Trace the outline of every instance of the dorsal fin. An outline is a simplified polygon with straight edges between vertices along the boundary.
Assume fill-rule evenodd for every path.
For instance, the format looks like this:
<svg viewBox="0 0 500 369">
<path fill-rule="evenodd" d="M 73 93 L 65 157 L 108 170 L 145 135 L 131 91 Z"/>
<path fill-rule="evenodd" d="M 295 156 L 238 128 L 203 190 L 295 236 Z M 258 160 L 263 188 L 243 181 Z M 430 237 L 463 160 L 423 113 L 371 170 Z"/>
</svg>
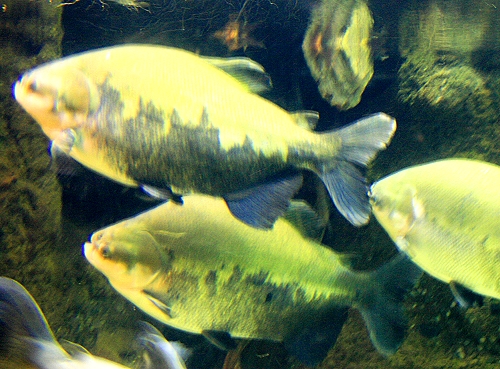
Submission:
<svg viewBox="0 0 500 369">
<path fill-rule="evenodd" d="M 260 64 L 248 58 L 241 57 L 233 58 L 225 58 L 209 57 L 203 56 L 202 59 L 227 73 L 244 85 L 250 91 L 257 94 L 264 93 L 272 88 L 272 83 L 269 76 Z"/>
</svg>

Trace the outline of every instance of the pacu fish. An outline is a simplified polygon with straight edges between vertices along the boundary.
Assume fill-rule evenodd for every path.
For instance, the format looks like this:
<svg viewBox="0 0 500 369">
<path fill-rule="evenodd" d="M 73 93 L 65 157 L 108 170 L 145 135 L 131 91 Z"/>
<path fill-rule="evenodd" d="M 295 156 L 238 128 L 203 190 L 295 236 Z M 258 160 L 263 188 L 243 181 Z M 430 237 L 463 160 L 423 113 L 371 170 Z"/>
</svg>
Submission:
<svg viewBox="0 0 500 369">
<path fill-rule="evenodd" d="M 342 265 L 338 254 L 298 231 L 315 228 L 303 225 L 315 214 L 302 203 L 293 203 L 285 218 L 279 218 L 271 230 L 259 229 L 247 226 L 232 216 L 222 199 L 203 195 L 184 196 L 184 205 L 168 202 L 141 214 L 95 232 L 84 246 L 84 253 L 89 262 L 104 274 L 115 289 L 142 310 L 158 320 L 178 329 L 207 336 L 214 342 L 224 344 L 220 337 L 263 339 L 283 341 L 290 352 L 309 365 L 314 365 L 324 358 L 335 342 L 346 317 L 348 307 L 353 306 L 360 310 L 367 324 L 373 343 L 382 354 L 394 353 L 403 341 L 406 324 L 402 304 L 403 292 L 411 287 L 422 272 L 406 258 L 393 261 L 373 272 L 355 272 Z M 301 227 L 295 227 L 288 219 L 301 219 Z"/>
<path fill-rule="evenodd" d="M 372 185 L 370 193 L 374 215 L 401 251 L 409 255 L 412 260 L 427 272 L 436 278 L 451 285 L 455 296 L 463 305 L 467 305 L 466 297 L 462 296 L 458 287 L 464 287 L 479 294 L 500 299 L 500 191 L 500 166 L 480 161 L 464 159 L 446 159 L 404 169 L 386 177 Z"/>
<path fill-rule="evenodd" d="M 302 182 L 300 171 L 306 169 L 317 173 L 325 184 L 339 211 L 354 225 L 367 223 L 370 212 L 365 181 L 359 169 L 371 161 L 378 151 L 386 147 L 396 128 L 395 120 L 381 112 L 338 130 L 319 133 L 303 127 L 315 123 L 319 117 L 316 112 L 290 113 L 255 93 L 267 89 L 271 83 L 260 64 L 244 58 L 229 59 L 205 58 L 184 50 L 169 47 L 145 45 L 124 45 L 87 52 L 54 61 L 28 72 L 15 84 L 14 93 L 17 100 L 40 125 L 44 132 L 52 141 L 53 150 L 62 150 L 87 167 L 128 186 L 141 186 L 151 193 L 170 196 L 198 193 L 224 197 L 233 214 L 248 224 L 258 227 L 271 227 L 276 218 L 282 214 Z"/>
<path fill-rule="evenodd" d="M 310 24 L 305 35 L 302 47 L 306 61 L 313 77 L 318 83 L 318 87 L 322 97 L 332 105 L 342 110 L 350 109 L 359 104 L 363 92 L 373 76 L 374 71 L 373 60 L 370 42 L 374 20 L 365 0 L 322 0 L 312 12 Z"/>
<path fill-rule="evenodd" d="M 0 367 L 11 369 L 129 369 L 126 366 L 92 355 L 82 347 L 76 344 L 65 342 L 74 352 L 71 356 L 57 341 L 41 310 L 36 302 L 26 289 L 16 281 L 5 277 L 0 277 Z M 139 339 L 144 349 L 144 354 L 148 359 L 144 361 L 143 369 L 185 369 L 181 358 L 170 349 L 168 341 L 154 328 L 145 323 L 143 323 L 144 330 Z"/>
</svg>

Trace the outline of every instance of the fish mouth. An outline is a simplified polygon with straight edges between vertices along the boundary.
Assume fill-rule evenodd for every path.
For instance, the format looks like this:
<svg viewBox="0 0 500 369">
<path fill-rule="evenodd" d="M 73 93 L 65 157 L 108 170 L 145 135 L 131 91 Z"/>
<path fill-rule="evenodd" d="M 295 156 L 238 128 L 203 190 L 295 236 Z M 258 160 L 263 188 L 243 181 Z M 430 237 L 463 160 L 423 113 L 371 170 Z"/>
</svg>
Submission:
<svg viewBox="0 0 500 369">
<path fill-rule="evenodd" d="M 96 244 L 89 242 L 85 242 L 83 245 L 83 254 L 88 261 L 92 264 L 94 264 L 96 257 L 95 259 L 96 254 L 98 251 L 98 247 Z"/>
<path fill-rule="evenodd" d="M 109 242 L 103 241 L 103 232 L 95 232 L 91 237 L 89 242 L 85 242 L 83 246 L 83 252 L 86 258 L 92 263 L 97 259 L 108 259 L 111 253 L 110 247 L 109 246 Z"/>
<path fill-rule="evenodd" d="M 12 90 L 13 96 L 26 112 L 32 116 L 38 123 L 47 136 L 52 140 L 56 138 L 61 129 L 55 106 L 56 102 L 53 94 L 44 92 L 37 89 L 34 76 L 30 74 L 26 74 L 21 77 L 21 79 L 14 83 Z"/>
<path fill-rule="evenodd" d="M 14 83 L 13 88 L 13 94 L 15 99 L 26 109 L 25 104 L 34 104 L 33 108 L 53 110 L 54 106 L 54 101 L 53 97 L 48 94 L 43 94 L 37 89 L 36 85 L 36 81 L 35 77 L 31 74 L 24 74 L 19 80 Z"/>
</svg>

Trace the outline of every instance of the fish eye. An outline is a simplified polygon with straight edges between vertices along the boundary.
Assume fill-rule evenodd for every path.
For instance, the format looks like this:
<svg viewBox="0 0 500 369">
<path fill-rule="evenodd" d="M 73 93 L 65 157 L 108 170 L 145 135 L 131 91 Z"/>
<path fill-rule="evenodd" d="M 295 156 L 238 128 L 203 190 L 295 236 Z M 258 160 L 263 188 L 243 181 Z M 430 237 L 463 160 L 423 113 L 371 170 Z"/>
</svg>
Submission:
<svg viewBox="0 0 500 369">
<path fill-rule="evenodd" d="M 28 90 L 31 92 L 37 92 L 37 85 L 36 81 L 31 82 L 28 86 Z"/>
<path fill-rule="evenodd" d="M 370 196 L 370 200 L 371 204 L 379 208 L 383 208 L 385 205 L 385 203 L 384 198 L 376 195 L 372 195 L 374 196 Z"/>
</svg>

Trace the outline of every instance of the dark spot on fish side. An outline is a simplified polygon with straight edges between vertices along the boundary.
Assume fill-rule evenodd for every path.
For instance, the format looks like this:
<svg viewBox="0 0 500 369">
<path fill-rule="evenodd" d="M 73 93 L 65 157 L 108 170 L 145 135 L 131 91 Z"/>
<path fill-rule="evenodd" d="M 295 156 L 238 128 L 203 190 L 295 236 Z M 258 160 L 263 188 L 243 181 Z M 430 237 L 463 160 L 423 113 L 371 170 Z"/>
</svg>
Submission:
<svg viewBox="0 0 500 369">
<path fill-rule="evenodd" d="M 273 297 L 272 291 L 271 293 L 270 291 L 266 296 L 265 303 L 266 301 L 266 303 L 271 301 Z"/>
<path fill-rule="evenodd" d="M 233 268 L 233 272 L 231 276 L 228 281 L 228 285 L 231 285 L 236 284 L 240 282 L 243 276 L 243 274 L 241 270 L 238 266 L 236 266 Z"/>
<path fill-rule="evenodd" d="M 205 284 L 208 290 L 210 295 L 215 296 L 217 292 L 217 272 L 211 269 L 205 277 Z"/>
<path fill-rule="evenodd" d="M 216 283 L 217 279 L 217 272 L 213 270 L 210 270 L 205 278 L 205 282 L 207 285 L 211 285 Z"/>
</svg>

